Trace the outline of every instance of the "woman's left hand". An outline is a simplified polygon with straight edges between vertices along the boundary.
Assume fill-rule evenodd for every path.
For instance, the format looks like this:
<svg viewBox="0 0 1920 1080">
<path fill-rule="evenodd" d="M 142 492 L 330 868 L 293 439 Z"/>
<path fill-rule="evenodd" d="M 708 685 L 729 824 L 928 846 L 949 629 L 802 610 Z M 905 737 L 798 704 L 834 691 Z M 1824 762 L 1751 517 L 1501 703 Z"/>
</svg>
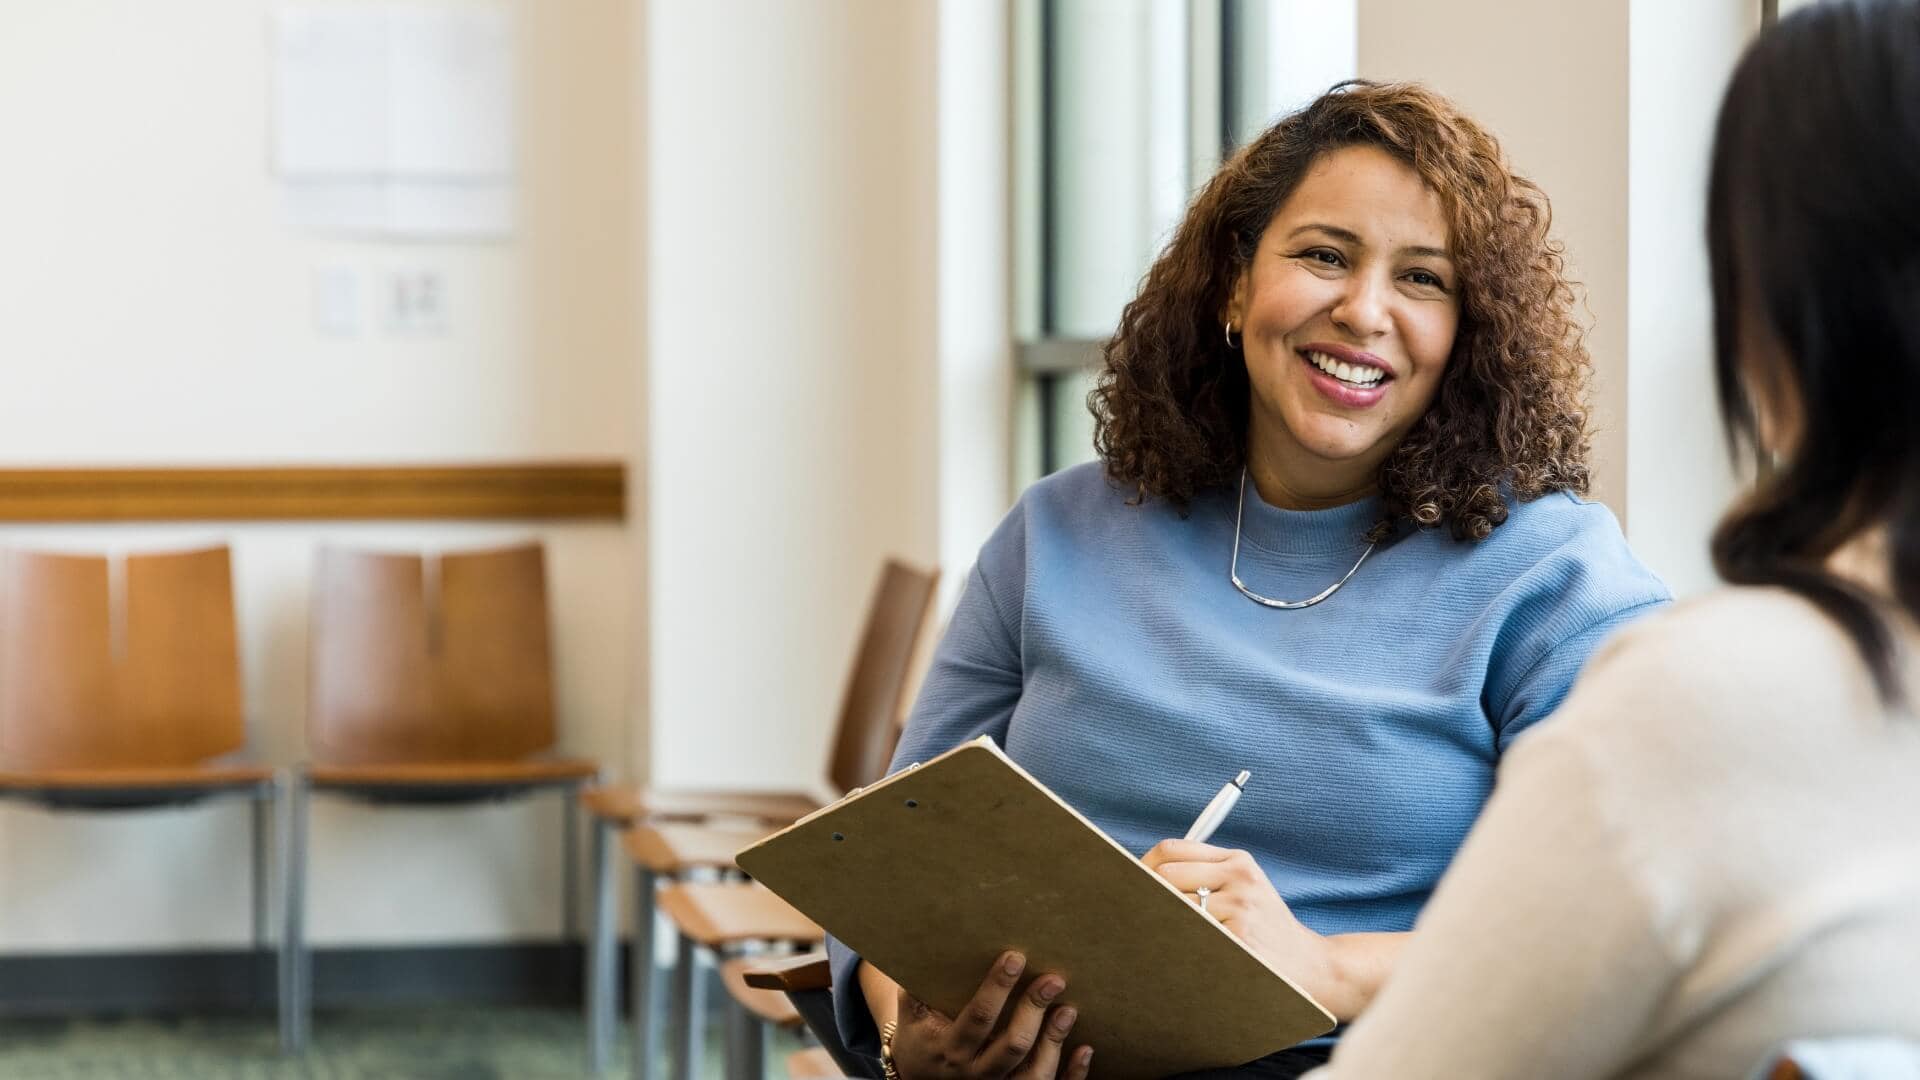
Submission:
<svg viewBox="0 0 1920 1080">
<path fill-rule="evenodd" d="M 1298 920 L 1249 852 L 1179 839 L 1167 839 L 1154 846 L 1141 861 L 1198 904 L 1201 888 L 1208 889 L 1204 910 L 1262 958 L 1326 1004 L 1335 992 L 1333 941 L 1307 927 Z"/>
</svg>

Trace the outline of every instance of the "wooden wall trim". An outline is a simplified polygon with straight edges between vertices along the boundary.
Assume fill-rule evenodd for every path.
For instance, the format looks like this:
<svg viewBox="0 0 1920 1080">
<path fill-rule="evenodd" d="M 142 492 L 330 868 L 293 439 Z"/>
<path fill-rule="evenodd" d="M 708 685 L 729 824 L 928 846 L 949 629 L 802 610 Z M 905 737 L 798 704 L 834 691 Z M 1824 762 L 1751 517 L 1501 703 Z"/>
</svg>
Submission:
<svg viewBox="0 0 1920 1080">
<path fill-rule="evenodd" d="M 402 466 L 344 466 L 0 469 L 0 522 L 478 519 L 572 519 L 623 520 L 625 512 L 625 466 L 618 462 Z"/>
</svg>

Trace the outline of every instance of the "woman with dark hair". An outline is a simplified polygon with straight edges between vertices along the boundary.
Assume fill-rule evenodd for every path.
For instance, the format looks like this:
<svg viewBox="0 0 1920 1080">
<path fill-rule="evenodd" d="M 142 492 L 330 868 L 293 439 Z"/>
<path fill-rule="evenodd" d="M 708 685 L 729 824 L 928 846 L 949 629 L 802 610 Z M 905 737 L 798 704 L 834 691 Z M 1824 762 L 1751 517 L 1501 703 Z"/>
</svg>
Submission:
<svg viewBox="0 0 1920 1080">
<path fill-rule="evenodd" d="M 1667 594 L 1629 552 L 1609 511 L 1575 497 L 1588 485 L 1584 353 L 1545 195 L 1511 169 L 1495 140 L 1441 97 L 1416 86 L 1354 83 L 1338 87 L 1249 143 L 1205 186 L 1122 317 L 1092 402 L 1101 459 L 1034 484 L 983 548 L 903 736 L 895 768 L 984 734 L 1345 1021 L 1364 1009 L 1490 790 L 1495 765 L 1516 736 L 1557 706 L 1597 642 Z M 949 1019 L 834 945 L 836 1007 L 848 1045 L 877 1052 L 897 1077 L 1085 1075 L 1089 1048 L 1071 1044 L 1073 989 L 1057 973 L 1027 972 L 1017 951 L 994 962 L 973 1005 Z M 1251 770 L 1245 796 L 1212 843 L 1177 841 L 1226 778 Z M 1324 1042 L 1265 1059 L 1253 1074 L 1287 1077 L 1326 1059 Z"/>
<path fill-rule="evenodd" d="M 1783 1041 L 1870 1032 L 1920 1041 L 1920 724 L 1913 715 L 1920 674 L 1920 309 L 1920 3 L 1885 1 L 1812 5 L 1762 35 L 1739 64 L 1718 117 L 1707 212 L 1721 408 L 1734 444 L 1767 464 L 1757 488 L 1726 514 L 1712 548 L 1726 587 L 1624 631 L 1594 659 L 1563 709 L 1507 756 L 1491 803 L 1428 907 L 1390 983 L 1318 1077 L 1745 1077 Z"/>
</svg>

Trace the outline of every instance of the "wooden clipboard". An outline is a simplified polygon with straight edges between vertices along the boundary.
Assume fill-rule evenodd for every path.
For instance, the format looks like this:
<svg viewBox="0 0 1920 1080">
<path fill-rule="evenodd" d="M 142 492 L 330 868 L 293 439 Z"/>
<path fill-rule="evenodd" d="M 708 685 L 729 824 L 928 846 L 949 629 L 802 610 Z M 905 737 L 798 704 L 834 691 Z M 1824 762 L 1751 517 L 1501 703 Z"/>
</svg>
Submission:
<svg viewBox="0 0 1920 1080">
<path fill-rule="evenodd" d="M 1080 1011 L 1068 1044 L 1095 1046 L 1094 1076 L 1127 1080 L 1244 1063 L 1332 1030 L 1335 1018 L 1181 894 L 982 737 L 857 792 L 738 853 L 736 864 L 925 1002 L 952 1016 L 969 1001 L 997 956 L 1010 947 L 1026 953 L 1028 978 L 1053 970 L 1069 980 L 1062 1000 Z"/>
</svg>

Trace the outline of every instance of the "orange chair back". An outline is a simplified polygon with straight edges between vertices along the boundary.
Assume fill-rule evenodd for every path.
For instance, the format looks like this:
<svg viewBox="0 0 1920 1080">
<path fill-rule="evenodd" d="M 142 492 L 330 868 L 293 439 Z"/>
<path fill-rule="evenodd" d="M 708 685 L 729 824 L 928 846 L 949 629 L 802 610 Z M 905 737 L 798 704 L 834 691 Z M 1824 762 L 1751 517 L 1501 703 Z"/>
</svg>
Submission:
<svg viewBox="0 0 1920 1080">
<path fill-rule="evenodd" d="M 126 560 L 124 594 L 116 633 L 107 558 L 99 556 L 14 552 L 0 553 L 0 764 L 19 770 L 190 766 L 242 749 L 246 742 L 229 551 L 223 546 L 199 551 L 131 556 Z"/>
<path fill-rule="evenodd" d="M 829 780 L 842 792 L 871 783 L 883 776 L 898 738 L 901 708 L 920 636 L 928 620 L 938 576 L 937 571 L 920 570 L 889 558 L 882 569 L 841 707 L 829 773 Z"/>
<path fill-rule="evenodd" d="M 431 563 L 417 555 L 323 549 L 318 558 L 313 604 L 308 731 L 310 752 L 316 761 L 341 764 L 441 761 L 499 761 L 520 759 L 554 745 L 555 727 L 543 549 L 537 543 L 490 551 L 448 554 Z"/>
</svg>

